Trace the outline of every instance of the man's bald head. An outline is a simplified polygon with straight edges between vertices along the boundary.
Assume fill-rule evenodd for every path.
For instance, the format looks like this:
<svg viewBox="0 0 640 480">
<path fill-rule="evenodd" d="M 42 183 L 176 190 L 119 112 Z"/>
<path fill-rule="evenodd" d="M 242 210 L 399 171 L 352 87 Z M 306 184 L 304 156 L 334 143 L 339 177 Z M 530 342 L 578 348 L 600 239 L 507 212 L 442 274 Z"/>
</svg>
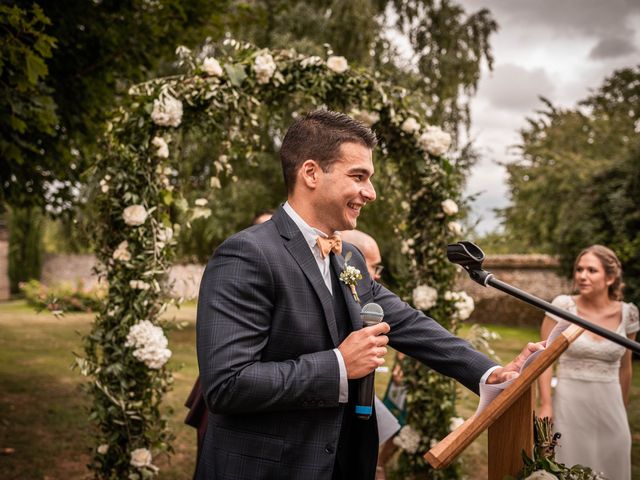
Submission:
<svg viewBox="0 0 640 480">
<path fill-rule="evenodd" d="M 381 256 L 379 248 L 374 238 L 367 234 L 358 230 L 348 230 L 340 232 L 343 240 L 356 246 L 363 254 L 365 258 L 370 276 L 376 281 L 380 279 L 380 274 L 375 271 L 381 264 Z"/>
</svg>

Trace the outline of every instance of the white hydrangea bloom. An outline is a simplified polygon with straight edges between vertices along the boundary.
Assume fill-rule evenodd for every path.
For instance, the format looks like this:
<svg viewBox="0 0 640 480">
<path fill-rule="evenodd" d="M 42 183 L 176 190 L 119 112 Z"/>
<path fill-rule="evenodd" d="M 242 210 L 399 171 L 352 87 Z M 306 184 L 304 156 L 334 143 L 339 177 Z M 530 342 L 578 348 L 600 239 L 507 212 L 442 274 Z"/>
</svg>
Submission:
<svg viewBox="0 0 640 480">
<path fill-rule="evenodd" d="M 427 310 L 433 307 L 437 303 L 438 294 L 436 289 L 427 285 L 419 285 L 414 288 L 412 296 L 413 298 L 413 302 L 415 307 L 421 310 Z"/>
<path fill-rule="evenodd" d="M 120 243 L 114 251 L 112 255 L 113 259 L 119 261 L 123 261 L 125 262 L 131 260 L 131 254 L 128 249 L 129 244 L 127 240 Z"/>
<path fill-rule="evenodd" d="M 405 119 L 401 126 L 402 131 L 403 131 L 408 134 L 412 134 L 420 130 L 420 125 L 415 118 L 411 117 L 407 117 L 409 118 Z"/>
<path fill-rule="evenodd" d="M 456 236 L 460 236 L 461 235 L 463 230 L 461 225 L 457 222 L 453 221 L 452 222 L 448 222 L 447 227 L 450 232 L 454 235 Z"/>
<path fill-rule="evenodd" d="M 155 155 L 160 158 L 169 158 L 169 151 L 167 142 L 161 137 L 157 136 L 152 139 L 152 145 L 157 148 Z"/>
<path fill-rule="evenodd" d="M 444 294 L 445 300 L 452 301 L 454 302 L 454 307 L 456 308 L 456 312 L 454 315 L 456 319 L 463 321 L 469 318 L 475 307 L 473 298 L 463 291 L 455 292 L 449 291 Z"/>
<path fill-rule="evenodd" d="M 263 84 L 269 83 L 271 78 L 275 72 L 277 67 L 273 58 L 271 54 L 263 54 L 256 57 L 254 61 L 253 69 L 256 74 L 256 76 L 258 83 Z"/>
<path fill-rule="evenodd" d="M 131 327 L 126 339 L 125 347 L 134 347 L 133 356 L 147 365 L 150 369 L 159 369 L 168 361 L 172 354 L 171 350 L 167 348 L 168 342 L 161 327 L 153 325 L 149 320 L 144 320 Z"/>
<path fill-rule="evenodd" d="M 141 205 L 132 205 L 125 208 L 122 215 L 124 221 L 127 225 L 134 226 L 138 226 L 144 224 L 148 216 L 148 213 L 145 208 Z"/>
<path fill-rule="evenodd" d="M 219 77 L 223 75 L 223 70 L 218 60 L 212 57 L 206 57 L 202 63 L 202 69 L 207 75 Z"/>
<path fill-rule="evenodd" d="M 168 95 L 163 95 L 158 99 L 154 99 L 154 106 L 151 115 L 151 117 L 155 124 L 161 126 L 168 126 L 177 127 L 180 125 L 183 113 L 183 106 L 181 101 L 167 94 Z"/>
<path fill-rule="evenodd" d="M 457 214 L 459 210 L 458 206 L 454 200 L 450 199 L 446 199 L 448 200 L 444 200 L 441 204 L 442 209 L 445 214 L 450 216 L 453 215 Z"/>
<path fill-rule="evenodd" d="M 400 431 L 393 439 L 393 443 L 397 446 L 412 454 L 416 453 L 418 451 L 420 444 L 420 435 L 409 425 L 405 425 Z"/>
<path fill-rule="evenodd" d="M 348 70 L 349 66 L 347 61 L 345 57 L 341 56 L 330 56 L 327 60 L 327 67 L 331 70 L 337 73 L 342 73 Z"/>
<path fill-rule="evenodd" d="M 439 127 L 435 126 L 429 126 L 423 134 L 419 138 L 418 142 L 422 150 L 434 156 L 441 156 L 448 150 L 451 144 L 451 136 Z"/>
</svg>

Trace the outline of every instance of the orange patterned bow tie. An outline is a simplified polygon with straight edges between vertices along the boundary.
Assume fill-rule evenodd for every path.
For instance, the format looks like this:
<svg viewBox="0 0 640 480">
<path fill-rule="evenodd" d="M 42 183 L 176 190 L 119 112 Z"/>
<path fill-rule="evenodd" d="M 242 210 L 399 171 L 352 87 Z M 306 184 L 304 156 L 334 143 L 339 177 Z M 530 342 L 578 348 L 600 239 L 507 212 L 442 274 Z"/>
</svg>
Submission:
<svg viewBox="0 0 640 480">
<path fill-rule="evenodd" d="M 325 237 L 317 236 L 317 244 L 320 250 L 323 259 L 332 251 L 336 254 L 340 254 L 342 250 L 342 241 L 340 236 L 336 234 L 329 237 Z"/>
</svg>

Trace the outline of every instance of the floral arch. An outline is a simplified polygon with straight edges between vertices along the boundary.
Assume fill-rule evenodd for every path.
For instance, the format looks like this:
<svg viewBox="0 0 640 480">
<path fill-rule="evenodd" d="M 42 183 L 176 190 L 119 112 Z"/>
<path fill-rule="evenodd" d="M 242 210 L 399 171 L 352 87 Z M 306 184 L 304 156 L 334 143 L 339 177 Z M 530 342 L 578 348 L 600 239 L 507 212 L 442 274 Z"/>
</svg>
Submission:
<svg viewBox="0 0 640 480">
<path fill-rule="evenodd" d="M 108 296 L 84 342 L 84 355 L 76 359 L 79 370 L 90 379 L 86 387 L 92 398 L 91 419 L 96 428 L 91 467 L 97 478 L 151 478 L 158 473 L 152 457 L 171 450 L 172 436 L 160 406 L 164 395 L 171 387 L 172 375 L 167 363 L 171 355 L 165 332 L 172 325 L 160 317 L 169 304 L 164 280 L 173 257 L 178 218 L 191 220 L 212 214 L 212 207 L 200 201 L 190 206 L 181 194 L 180 179 L 174 173 L 184 131 L 195 127 L 218 138 L 224 154 L 212 162 L 210 188 L 220 188 L 220 178 L 261 148 L 258 134 L 260 111 L 285 116 L 323 106 L 349 113 L 373 127 L 381 140 L 375 157 L 381 183 L 387 186 L 386 200 L 397 206 L 391 221 L 407 261 L 406 285 L 400 293 L 451 329 L 469 313 L 464 299 L 450 292 L 454 271 L 445 258 L 445 245 L 462 231 L 455 219 L 462 176 L 457 166 L 444 157 L 452 139 L 438 127 L 428 125 L 418 112 L 409 106 L 407 94 L 372 75 L 351 69 L 344 57 L 307 57 L 290 50 L 270 51 L 228 39 L 217 50 L 216 58 L 204 54 L 197 56 L 182 46 L 176 50 L 185 74 L 158 79 L 132 87 L 125 105 L 114 113 L 104 138 L 104 150 L 95 164 L 94 202 L 97 210 L 96 251 L 109 287 Z M 400 440 L 406 451 L 399 465 L 404 475 L 430 471 L 419 453 L 447 434 L 454 411 L 454 382 L 409 361 L 403 364 L 408 389 L 409 429 Z M 431 478 L 451 478 L 452 472 L 430 472 Z"/>
</svg>

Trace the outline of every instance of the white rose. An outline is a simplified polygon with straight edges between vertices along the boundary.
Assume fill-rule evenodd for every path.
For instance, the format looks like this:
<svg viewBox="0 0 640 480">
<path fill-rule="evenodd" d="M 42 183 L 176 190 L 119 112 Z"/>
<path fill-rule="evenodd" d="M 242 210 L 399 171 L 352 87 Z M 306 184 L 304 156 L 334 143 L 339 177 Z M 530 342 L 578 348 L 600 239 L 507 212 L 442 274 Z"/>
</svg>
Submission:
<svg viewBox="0 0 640 480">
<path fill-rule="evenodd" d="M 157 148 L 155 155 L 160 158 L 169 158 L 169 151 L 167 142 L 161 137 L 157 136 L 152 139 L 152 145 Z"/>
<path fill-rule="evenodd" d="M 463 419 L 459 417 L 452 417 L 450 421 L 450 431 L 454 431 L 464 423 L 464 419 Z"/>
<path fill-rule="evenodd" d="M 429 126 L 426 130 L 420 137 L 418 141 L 421 148 L 430 154 L 436 156 L 441 156 L 448 150 L 451 144 L 451 136 L 440 128 L 435 126 Z"/>
<path fill-rule="evenodd" d="M 131 451 L 131 457 L 130 464 L 134 467 L 139 468 L 143 467 L 147 467 L 151 465 L 152 457 L 151 452 L 147 449 L 143 448 L 139 448 Z"/>
<path fill-rule="evenodd" d="M 450 232 L 455 236 L 460 236 L 462 233 L 462 227 L 458 222 L 452 221 L 447 223 L 447 227 Z"/>
<path fill-rule="evenodd" d="M 436 304 L 438 296 L 437 290 L 429 286 L 425 285 L 419 285 L 413 289 L 413 302 L 415 307 L 421 310 L 427 310 L 431 308 Z"/>
<path fill-rule="evenodd" d="M 106 455 L 109 449 L 109 445 L 107 444 L 102 444 L 97 447 L 97 453 L 101 455 Z"/>
<path fill-rule="evenodd" d="M 207 205 L 208 201 L 206 198 L 199 198 L 194 201 L 195 205 L 198 206 L 203 207 Z"/>
<path fill-rule="evenodd" d="M 330 56 L 327 60 L 327 67 L 331 70 L 337 73 L 342 73 L 349 69 L 348 63 L 345 57 L 341 56 Z"/>
<path fill-rule="evenodd" d="M 416 120 L 416 119 L 412 117 L 407 117 L 409 118 L 405 119 L 401 126 L 401 128 L 404 132 L 408 134 L 412 134 L 416 132 L 420 129 L 420 125 Z"/>
<path fill-rule="evenodd" d="M 220 180 L 216 177 L 211 177 L 210 180 L 210 186 L 213 188 L 221 189 L 221 184 Z"/>
<path fill-rule="evenodd" d="M 113 253 L 112 257 L 116 260 L 125 262 L 131 260 L 131 255 L 128 249 L 128 241 L 124 240 L 126 241 L 121 242 Z"/>
<path fill-rule="evenodd" d="M 218 77 L 223 75 L 223 70 L 219 62 L 215 58 L 211 57 L 206 57 L 202 64 L 202 69 L 207 75 L 214 76 Z"/>
<path fill-rule="evenodd" d="M 255 59 L 253 69 L 255 72 L 258 83 L 263 84 L 269 83 L 270 80 L 276 70 L 277 67 L 272 56 L 269 54 L 265 54 L 263 55 L 258 55 Z"/>
<path fill-rule="evenodd" d="M 101 189 L 102 193 L 106 193 L 108 192 L 110 187 L 109 186 L 108 184 L 103 184 L 105 185 L 101 185 Z"/>
<path fill-rule="evenodd" d="M 525 478 L 525 480 L 558 480 L 558 477 L 557 477 L 551 473 L 544 470 L 537 470 L 532 473 L 532 474 Z"/>
<path fill-rule="evenodd" d="M 159 126 L 168 126 L 177 127 L 180 125 L 183 113 L 183 106 L 181 101 L 169 95 L 164 95 L 160 98 L 154 100 L 154 106 L 151 115 L 152 120 Z"/>
<path fill-rule="evenodd" d="M 459 209 L 457 204 L 451 199 L 446 199 L 448 200 L 444 200 L 441 204 L 442 209 L 445 214 L 450 216 L 455 214 L 458 213 Z"/>
<path fill-rule="evenodd" d="M 132 226 L 138 226 L 144 224 L 148 216 L 148 213 L 145 208 L 141 205 L 132 205 L 125 208 L 123 212 L 122 216 L 126 224 Z"/>
<path fill-rule="evenodd" d="M 150 285 L 150 284 L 141 280 L 132 280 L 129 282 L 130 288 L 140 290 L 149 290 L 151 286 Z"/>
</svg>

